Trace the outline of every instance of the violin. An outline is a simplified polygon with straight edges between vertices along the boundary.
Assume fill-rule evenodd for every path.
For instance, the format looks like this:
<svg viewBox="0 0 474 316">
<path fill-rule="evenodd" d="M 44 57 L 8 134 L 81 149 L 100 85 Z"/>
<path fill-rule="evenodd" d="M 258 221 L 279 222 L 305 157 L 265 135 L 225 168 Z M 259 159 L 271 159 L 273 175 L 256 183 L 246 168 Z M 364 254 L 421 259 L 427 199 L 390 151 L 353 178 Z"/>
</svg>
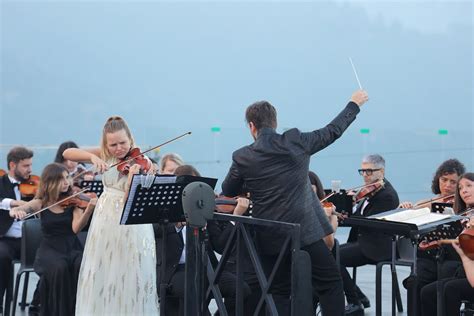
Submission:
<svg viewBox="0 0 474 316">
<path fill-rule="evenodd" d="M 141 168 L 144 172 L 146 172 L 152 167 L 152 163 L 150 159 L 141 153 L 140 149 L 138 148 L 132 148 L 127 154 L 124 158 L 120 159 L 120 161 L 117 165 L 117 169 L 120 173 L 124 175 L 128 175 L 129 171 L 129 168 L 134 164 L 139 164 Z"/>
<path fill-rule="evenodd" d="M 353 199 L 355 203 L 357 203 L 363 199 L 372 197 L 378 192 L 382 189 L 384 188 L 384 181 L 385 180 L 381 179 L 373 183 L 363 186 L 353 195 Z"/>
<path fill-rule="evenodd" d="M 227 213 L 232 214 L 238 203 L 237 198 L 240 196 L 236 197 L 229 197 L 222 195 L 221 195 L 215 199 L 216 207 L 216 211 L 222 213 Z M 252 203 L 250 201 L 249 207 L 249 211 L 253 207 Z"/>
<path fill-rule="evenodd" d="M 4 171 L 6 170 L 0 169 L 0 176 L 2 176 L 6 174 L 8 172 Z"/>
<path fill-rule="evenodd" d="M 461 248 L 466 255 L 469 259 L 474 260 L 474 228 L 465 228 L 458 237 L 459 243 Z M 423 251 L 433 249 L 441 246 L 447 244 L 452 244 L 456 239 L 439 239 L 441 240 L 430 241 L 430 242 L 426 241 L 422 241 L 419 245 L 419 249 Z"/>
<path fill-rule="evenodd" d="M 338 212 L 334 210 L 333 210 L 331 214 L 336 216 L 338 220 L 342 221 L 347 218 L 348 218 L 348 214 L 344 212 Z M 321 201 L 323 208 L 334 208 L 335 206 L 332 202 L 326 201 L 321 200 Z"/>
<path fill-rule="evenodd" d="M 22 181 L 19 185 L 19 190 L 21 194 L 22 198 L 33 198 L 36 194 L 40 181 L 40 177 L 36 175 L 30 175 L 28 179 L 24 181 Z"/>
<path fill-rule="evenodd" d="M 87 192 L 89 193 L 81 193 L 69 199 L 65 200 L 61 203 L 60 204 L 61 207 L 67 207 L 74 206 L 83 209 L 85 209 L 89 203 L 91 199 L 96 198 L 98 198 L 97 197 L 96 193 L 92 192 Z"/>
</svg>

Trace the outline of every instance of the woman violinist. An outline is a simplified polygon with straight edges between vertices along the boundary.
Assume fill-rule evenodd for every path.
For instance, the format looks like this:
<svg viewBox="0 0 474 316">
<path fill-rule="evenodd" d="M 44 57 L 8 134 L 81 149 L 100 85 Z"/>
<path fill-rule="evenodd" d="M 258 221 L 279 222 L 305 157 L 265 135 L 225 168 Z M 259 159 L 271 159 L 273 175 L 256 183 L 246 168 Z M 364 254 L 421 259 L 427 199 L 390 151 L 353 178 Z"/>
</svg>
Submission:
<svg viewBox="0 0 474 316">
<path fill-rule="evenodd" d="M 89 199 L 84 210 L 74 204 L 66 205 L 60 205 L 56 203 L 72 193 L 71 183 L 68 171 L 64 165 L 54 163 L 46 166 L 43 171 L 39 188 L 35 199 L 22 206 L 14 208 L 10 211 L 10 216 L 19 219 L 30 213 L 44 210 L 40 214 L 43 237 L 37 253 L 34 265 L 35 271 L 40 277 L 40 315 L 74 315 L 77 284 L 83 249 L 76 235 L 87 222 L 95 206 L 96 199 Z"/>
<path fill-rule="evenodd" d="M 54 162 L 59 163 L 65 165 L 69 173 L 73 180 L 73 184 L 78 187 L 82 180 L 94 180 L 94 175 L 92 171 L 87 171 L 85 166 L 81 163 L 74 161 L 66 159 L 62 156 L 65 150 L 71 148 L 79 148 L 75 142 L 71 141 L 68 141 L 61 143 L 57 150 Z"/>
<path fill-rule="evenodd" d="M 441 278 L 453 275 L 460 265 L 460 261 L 459 257 L 454 250 L 449 247 L 444 247 L 445 251 L 444 259 L 439 270 L 436 258 L 437 251 L 424 251 L 418 250 L 417 257 L 417 263 L 416 280 L 411 275 L 402 282 L 407 291 L 408 310 L 413 310 L 415 305 L 418 310 L 414 311 L 418 316 L 421 312 L 420 304 L 414 304 L 414 300 L 420 303 L 420 292 L 422 287 Z M 433 177 L 431 186 L 432 192 L 437 195 L 433 199 L 420 201 L 413 205 L 410 201 L 402 203 L 398 206 L 402 208 L 431 207 L 431 201 L 443 202 L 435 199 L 439 198 L 448 197 L 453 201 L 458 179 L 465 171 L 464 165 L 456 159 L 450 159 L 443 162 L 437 169 Z M 423 239 L 437 238 L 439 231 L 435 231 L 423 237 Z M 456 229 L 460 232 L 462 228 L 459 222 L 448 229 Z M 437 275 L 440 271 L 440 276 Z"/>
<path fill-rule="evenodd" d="M 458 315 L 462 300 L 468 300 L 473 301 L 474 297 L 474 262 L 468 258 L 464 250 L 459 247 L 458 242 L 454 242 L 453 246 L 461 258 L 464 269 L 462 267 L 449 277 L 442 280 L 443 288 L 442 294 L 444 301 L 444 308 L 443 315 Z M 459 213 L 464 210 L 474 207 L 474 173 L 466 173 L 460 177 L 455 194 L 455 202 L 454 209 Z M 421 305 L 422 315 L 436 315 L 437 311 L 437 280 L 423 287 L 421 291 Z M 474 217 L 471 218 L 467 225 L 467 229 L 474 227 Z"/>
<path fill-rule="evenodd" d="M 64 158 L 69 160 L 94 164 L 95 170 L 102 173 L 102 181 L 104 185 L 104 190 L 99 199 L 89 230 L 79 277 L 77 294 L 76 315 L 158 315 L 158 300 L 156 286 L 156 256 L 154 232 L 151 224 L 135 225 L 120 225 L 120 219 L 133 175 L 141 171 L 151 173 L 155 171 L 150 161 L 141 155 L 129 157 L 129 153 L 136 148 L 133 136 L 127 124 L 123 118 L 116 116 L 112 116 L 104 123 L 100 148 L 94 148 L 87 150 L 72 148 L 66 150 L 63 154 Z"/>
<path fill-rule="evenodd" d="M 399 208 L 414 208 L 431 207 L 432 202 L 453 203 L 456 189 L 456 185 L 459 178 L 465 171 L 464 165 L 458 159 L 450 159 L 443 162 L 438 168 L 432 180 L 431 189 L 435 197 L 419 201 L 414 204 L 408 201 L 400 203 Z"/>
</svg>

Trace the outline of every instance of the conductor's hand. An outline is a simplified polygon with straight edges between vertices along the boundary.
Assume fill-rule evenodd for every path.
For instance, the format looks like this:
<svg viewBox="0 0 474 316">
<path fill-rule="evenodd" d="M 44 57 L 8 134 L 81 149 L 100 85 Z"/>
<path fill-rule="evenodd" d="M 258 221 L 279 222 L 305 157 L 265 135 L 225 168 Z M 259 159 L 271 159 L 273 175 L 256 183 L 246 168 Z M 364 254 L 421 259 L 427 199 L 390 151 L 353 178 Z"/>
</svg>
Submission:
<svg viewBox="0 0 474 316">
<path fill-rule="evenodd" d="M 369 100 L 368 95 L 366 91 L 362 90 L 357 90 L 352 94 L 351 101 L 355 103 L 360 107 L 366 102 Z"/>
<path fill-rule="evenodd" d="M 17 208 L 14 208 L 9 211 L 10 218 L 11 217 L 15 219 L 21 219 L 25 217 L 26 217 L 27 213 L 24 211 Z"/>
<path fill-rule="evenodd" d="M 108 170 L 108 166 L 106 162 L 101 159 L 97 156 L 96 155 L 92 155 L 90 159 L 92 164 L 93 164 L 96 171 L 100 173 L 102 173 Z"/>
</svg>

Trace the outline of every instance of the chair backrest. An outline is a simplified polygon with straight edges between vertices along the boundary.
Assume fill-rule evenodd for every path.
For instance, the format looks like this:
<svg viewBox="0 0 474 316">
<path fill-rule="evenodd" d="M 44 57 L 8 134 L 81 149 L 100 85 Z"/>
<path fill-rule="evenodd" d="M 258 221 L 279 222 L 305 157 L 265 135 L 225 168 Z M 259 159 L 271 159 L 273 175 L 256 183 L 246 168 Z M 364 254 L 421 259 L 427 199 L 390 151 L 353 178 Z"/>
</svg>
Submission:
<svg viewBox="0 0 474 316">
<path fill-rule="evenodd" d="M 23 222 L 22 228 L 22 238 L 21 245 L 22 243 L 21 254 L 21 262 L 22 268 L 33 268 L 34 261 L 36 256 L 36 252 L 41 242 L 42 238 L 41 223 L 40 219 L 30 219 Z"/>
</svg>

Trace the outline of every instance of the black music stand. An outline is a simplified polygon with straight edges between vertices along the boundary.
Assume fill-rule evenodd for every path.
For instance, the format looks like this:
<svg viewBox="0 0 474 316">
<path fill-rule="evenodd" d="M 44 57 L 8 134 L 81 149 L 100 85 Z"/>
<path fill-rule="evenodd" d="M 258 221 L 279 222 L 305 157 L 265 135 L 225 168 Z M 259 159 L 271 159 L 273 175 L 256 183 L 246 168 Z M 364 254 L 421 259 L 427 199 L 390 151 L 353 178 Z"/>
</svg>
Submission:
<svg viewBox="0 0 474 316">
<path fill-rule="evenodd" d="M 96 193 L 98 197 L 102 194 L 104 188 L 101 180 L 84 180 L 80 182 L 80 187 L 83 188 L 89 187 L 90 189 L 85 192 L 91 192 Z"/>
<path fill-rule="evenodd" d="M 191 188 L 198 183 L 205 183 L 211 186 L 210 190 L 216 186 L 217 179 L 201 177 L 187 176 L 153 175 L 134 175 L 130 186 L 129 193 L 126 200 L 120 222 L 121 225 L 145 224 L 159 223 L 162 231 L 162 254 L 161 273 L 163 281 L 166 271 L 166 247 L 167 239 L 166 226 L 170 223 L 185 222 L 189 215 L 189 210 L 186 215 L 183 210 L 183 199 L 185 207 L 189 205 L 189 197 L 185 199 L 186 191 L 188 184 Z M 160 301 L 160 311 L 165 312 L 166 298 L 166 293 L 168 288 L 168 284 L 163 283 L 159 285 Z M 189 233 L 186 233 L 186 240 L 187 248 L 186 255 L 188 255 L 188 248 L 192 246 L 188 242 Z M 193 205 L 199 208 L 199 203 Z M 187 274 L 188 265 L 185 268 Z"/>
<path fill-rule="evenodd" d="M 451 208 L 451 212 L 452 211 L 453 205 L 453 203 L 439 203 L 435 202 L 431 204 L 431 210 L 432 212 L 443 213 L 446 209 L 447 208 Z M 454 215 L 454 212 L 453 213 Z"/>
</svg>

